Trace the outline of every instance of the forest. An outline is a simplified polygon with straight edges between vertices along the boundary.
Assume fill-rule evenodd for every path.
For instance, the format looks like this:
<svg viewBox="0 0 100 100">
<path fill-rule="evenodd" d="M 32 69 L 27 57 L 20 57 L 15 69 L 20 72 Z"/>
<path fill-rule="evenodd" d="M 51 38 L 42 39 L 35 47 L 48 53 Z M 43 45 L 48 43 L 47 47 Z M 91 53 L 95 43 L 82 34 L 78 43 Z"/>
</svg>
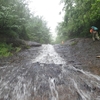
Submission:
<svg viewBox="0 0 100 100">
<path fill-rule="evenodd" d="M 29 41 L 29 40 L 41 43 L 50 43 L 51 39 L 50 29 L 47 25 L 47 22 L 43 19 L 42 15 L 41 17 L 39 16 L 35 16 L 33 12 L 32 14 L 29 9 L 28 4 L 25 0 L 0 0 L 0 53 L 1 57 L 3 55 L 7 56 L 11 54 L 10 51 L 12 51 L 12 49 L 15 49 L 16 46 L 17 49 L 16 51 L 20 50 L 19 45 L 17 45 L 17 48 L 16 45 L 14 45 L 14 41 L 16 42 L 17 40 L 21 39 L 19 40 L 24 40 Z M 12 45 L 13 42 L 13 47 Z"/>
<path fill-rule="evenodd" d="M 57 27 L 56 28 L 57 35 L 56 42 L 57 43 L 61 43 L 61 41 L 66 41 L 68 39 L 78 37 L 83 38 L 90 37 L 91 35 L 89 31 L 91 27 L 91 26 L 95 26 L 98 27 L 99 31 L 100 29 L 100 0 L 61 0 L 61 3 L 65 4 L 64 5 L 63 9 L 64 15 L 64 17 L 63 22 L 59 23 Z"/>
<path fill-rule="evenodd" d="M 97 29 L 100 29 L 100 0 L 61 0 L 60 3 L 62 3 L 64 6 L 61 13 L 64 12 L 64 14 L 63 21 L 59 23 L 58 24 L 56 28 L 57 36 L 55 42 L 52 42 L 52 37 L 50 32 L 50 28 L 47 26 L 47 22 L 44 20 L 42 16 L 35 16 L 34 13 L 31 13 L 27 3 L 26 0 L 0 0 L 0 57 L 3 56 L 7 56 L 12 55 L 13 50 L 14 51 L 17 52 L 20 50 L 21 50 L 20 44 L 18 45 L 13 44 L 18 40 L 33 41 L 43 44 L 54 43 L 61 43 L 61 41 L 66 41 L 67 39 L 79 37 L 86 38 L 86 37 L 90 37 L 91 35 L 89 31 L 91 26 L 95 26 L 99 28 Z"/>
</svg>

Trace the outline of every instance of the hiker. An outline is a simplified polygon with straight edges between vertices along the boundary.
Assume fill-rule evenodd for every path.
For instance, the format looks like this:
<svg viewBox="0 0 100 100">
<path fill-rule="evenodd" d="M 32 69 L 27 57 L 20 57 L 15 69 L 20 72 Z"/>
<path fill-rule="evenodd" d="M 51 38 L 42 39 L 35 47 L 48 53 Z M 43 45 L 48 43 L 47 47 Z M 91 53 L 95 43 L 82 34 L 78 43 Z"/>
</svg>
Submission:
<svg viewBox="0 0 100 100">
<path fill-rule="evenodd" d="M 92 33 L 92 38 L 94 42 L 96 38 L 98 41 L 99 39 L 98 32 L 98 28 L 94 26 L 92 26 L 90 30 L 91 35 Z"/>
<path fill-rule="evenodd" d="M 63 40 L 62 43 L 63 44 L 64 44 Z"/>
</svg>

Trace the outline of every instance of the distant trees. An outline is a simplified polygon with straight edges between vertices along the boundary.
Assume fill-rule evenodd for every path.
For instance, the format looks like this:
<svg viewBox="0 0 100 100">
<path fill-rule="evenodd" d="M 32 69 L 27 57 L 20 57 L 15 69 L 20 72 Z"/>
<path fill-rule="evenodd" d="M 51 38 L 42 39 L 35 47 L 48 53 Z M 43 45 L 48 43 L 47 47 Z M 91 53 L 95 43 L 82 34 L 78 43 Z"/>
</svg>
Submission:
<svg viewBox="0 0 100 100">
<path fill-rule="evenodd" d="M 64 5 L 63 9 L 65 13 L 64 17 L 64 21 L 58 24 L 57 29 L 56 28 L 58 35 L 57 40 L 61 39 L 66 40 L 69 36 L 70 38 L 75 37 L 86 37 L 90 35 L 89 32 L 89 28 L 90 30 L 91 25 L 95 25 L 96 26 L 100 29 L 100 22 L 99 24 L 100 20 L 100 0 L 64 0 L 60 1 L 65 4 Z"/>
<path fill-rule="evenodd" d="M 27 33 L 30 33 L 27 35 L 31 38 L 29 39 L 42 43 L 50 43 L 51 41 L 50 29 L 46 27 L 48 26 L 47 25 L 46 21 L 44 21 L 42 17 L 35 16 L 37 17 L 31 16 L 32 18 L 29 20 L 28 21 L 26 29 L 27 27 Z"/>
<path fill-rule="evenodd" d="M 43 43 L 49 43 L 51 40 L 50 30 L 47 26 L 46 21 L 44 21 L 42 17 L 34 16 L 34 14 L 31 14 L 29 10 L 28 6 L 25 2 L 25 0 L 0 0 L 0 38 L 7 39 L 5 38 L 21 39 L 28 40 L 32 39 L 31 40 Z"/>
</svg>

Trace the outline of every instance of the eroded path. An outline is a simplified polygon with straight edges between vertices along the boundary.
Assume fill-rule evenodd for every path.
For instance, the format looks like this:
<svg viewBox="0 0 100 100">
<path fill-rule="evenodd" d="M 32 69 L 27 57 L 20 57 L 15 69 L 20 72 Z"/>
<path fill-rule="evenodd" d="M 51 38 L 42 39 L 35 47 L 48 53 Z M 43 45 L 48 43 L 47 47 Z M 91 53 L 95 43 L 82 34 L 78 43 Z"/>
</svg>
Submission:
<svg viewBox="0 0 100 100">
<path fill-rule="evenodd" d="M 42 47 L 32 48 L 23 52 L 21 52 L 13 58 L 8 58 L 10 59 L 1 62 L 0 69 L 0 100 L 100 100 L 100 76 L 96 75 L 93 74 L 93 73 L 82 70 L 83 69 L 76 68 L 71 64 L 70 64 L 63 58 L 57 53 L 52 45 L 43 45 Z"/>
</svg>

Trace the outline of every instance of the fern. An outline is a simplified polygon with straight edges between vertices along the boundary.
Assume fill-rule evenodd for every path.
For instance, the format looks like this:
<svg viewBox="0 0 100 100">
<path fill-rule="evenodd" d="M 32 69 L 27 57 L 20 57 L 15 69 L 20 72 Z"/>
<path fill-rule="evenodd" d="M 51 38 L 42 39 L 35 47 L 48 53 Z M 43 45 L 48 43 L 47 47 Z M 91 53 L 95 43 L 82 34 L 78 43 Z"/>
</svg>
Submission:
<svg viewBox="0 0 100 100">
<path fill-rule="evenodd" d="M 11 50 L 13 49 L 11 45 L 12 44 L 8 45 L 5 43 L 0 43 L 0 57 L 7 57 L 11 55 L 12 55 Z"/>
</svg>

